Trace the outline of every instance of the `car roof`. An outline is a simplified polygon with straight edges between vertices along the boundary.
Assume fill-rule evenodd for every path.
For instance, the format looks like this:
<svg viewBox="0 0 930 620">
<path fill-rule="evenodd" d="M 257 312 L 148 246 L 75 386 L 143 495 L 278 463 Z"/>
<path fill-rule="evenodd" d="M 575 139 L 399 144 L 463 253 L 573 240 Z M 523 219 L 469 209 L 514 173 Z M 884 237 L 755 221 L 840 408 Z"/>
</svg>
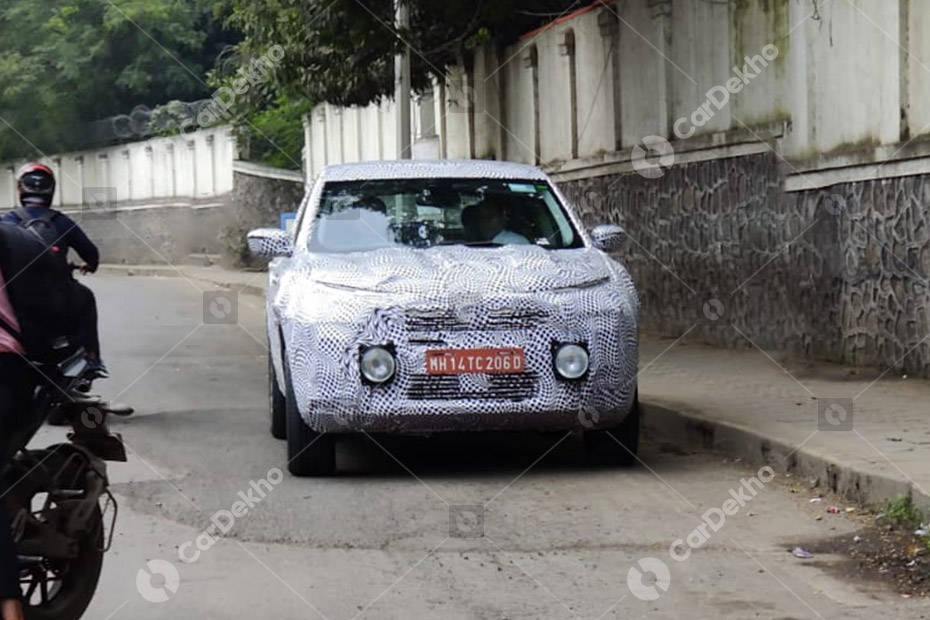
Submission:
<svg viewBox="0 0 930 620">
<path fill-rule="evenodd" d="M 395 160 L 393 161 L 376 161 L 325 166 L 320 175 L 320 180 L 328 181 L 379 180 L 433 178 L 482 178 L 519 179 L 548 181 L 546 174 L 537 167 L 525 164 L 485 160 Z"/>
</svg>

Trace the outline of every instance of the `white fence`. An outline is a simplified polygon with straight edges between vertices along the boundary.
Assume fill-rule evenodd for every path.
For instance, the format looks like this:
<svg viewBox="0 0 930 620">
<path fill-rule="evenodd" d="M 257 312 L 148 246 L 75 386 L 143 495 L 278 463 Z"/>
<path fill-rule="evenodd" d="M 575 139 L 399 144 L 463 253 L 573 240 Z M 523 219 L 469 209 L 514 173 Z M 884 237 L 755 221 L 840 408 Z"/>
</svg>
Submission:
<svg viewBox="0 0 930 620">
<path fill-rule="evenodd" d="M 135 203 L 175 198 L 200 199 L 223 195 L 233 190 L 233 162 L 237 156 L 236 141 L 228 127 L 221 126 L 177 136 L 153 138 L 148 140 L 98 149 L 53 155 L 39 159 L 55 171 L 58 183 L 55 199 L 55 206 L 66 207 L 110 205 L 116 203 Z M 26 160 L 0 164 L 0 200 L 8 201 L 11 206 L 17 203 L 15 174 Z"/>
</svg>

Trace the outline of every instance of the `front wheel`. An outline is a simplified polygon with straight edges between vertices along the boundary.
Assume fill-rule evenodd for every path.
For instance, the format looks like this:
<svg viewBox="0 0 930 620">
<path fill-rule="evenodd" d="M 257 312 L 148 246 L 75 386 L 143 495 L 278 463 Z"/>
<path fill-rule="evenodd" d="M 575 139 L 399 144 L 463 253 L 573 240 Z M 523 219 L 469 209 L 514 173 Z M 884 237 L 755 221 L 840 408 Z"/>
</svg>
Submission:
<svg viewBox="0 0 930 620">
<path fill-rule="evenodd" d="M 630 467 L 636 463 L 639 444 L 640 424 L 640 410 L 637 392 L 634 398 L 632 409 L 624 420 L 617 427 L 587 431 L 583 434 L 589 461 L 593 464 L 603 466 L 617 466 Z"/>
<path fill-rule="evenodd" d="M 329 476 L 335 472 L 335 439 L 332 434 L 320 433 L 316 432 L 305 423 L 299 412 L 290 375 L 285 357 L 284 361 L 286 377 L 286 409 L 288 460 L 288 470 L 294 475 L 299 477 L 312 476 Z"/>
</svg>

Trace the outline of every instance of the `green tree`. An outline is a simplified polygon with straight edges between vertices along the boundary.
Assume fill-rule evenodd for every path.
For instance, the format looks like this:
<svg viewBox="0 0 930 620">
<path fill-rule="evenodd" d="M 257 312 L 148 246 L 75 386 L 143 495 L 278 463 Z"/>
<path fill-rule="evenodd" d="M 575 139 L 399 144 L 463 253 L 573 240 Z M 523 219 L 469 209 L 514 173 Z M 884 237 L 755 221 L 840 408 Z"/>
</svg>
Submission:
<svg viewBox="0 0 930 620">
<path fill-rule="evenodd" d="M 205 82 L 205 74 L 223 48 L 238 41 L 237 34 L 223 28 L 223 5 L 206 0 L 183 2 L 173 0 L 4 0 L 0 8 L 0 38 L 4 43 L 0 61 L 0 160 L 37 156 L 39 152 L 56 152 L 88 145 L 90 122 L 128 112 L 141 103 L 152 107 L 172 99 L 190 100 L 208 97 L 212 90 Z"/>
<path fill-rule="evenodd" d="M 311 111 L 312 107 L 306 99 L 291 99 L 282 95 L 265 108 L 238 121 L 234 125 L 239 142 L 244 146 L 243 156 L 247 159 L 264 163 L 281 168 L 299 170 L 302 164 L 302 150 L 304 146 L 303 117 Z"/>
</svg>

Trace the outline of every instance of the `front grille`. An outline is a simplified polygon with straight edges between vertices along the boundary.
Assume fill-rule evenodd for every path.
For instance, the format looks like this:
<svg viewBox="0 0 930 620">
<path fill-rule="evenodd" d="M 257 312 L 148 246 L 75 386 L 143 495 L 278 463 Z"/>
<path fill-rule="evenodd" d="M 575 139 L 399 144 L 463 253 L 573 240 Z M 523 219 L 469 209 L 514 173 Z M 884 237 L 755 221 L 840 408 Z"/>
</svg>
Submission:
<svg viewBox="0 0 930 620">
<path fill-rule="evenodd" d="M 536 373 L 481 375 L 434 375 L 420 374 L 411 376 L 406 398 L 412 400 L 448 400 L 457 399 L 521 401 L 533 397 L 536 391 L 537 377 Z"/>
<path fill-rule="evenodd" d="M 492 310 L 485 312 L 474 311 L 474 319 L 470 321 L 464 318 L 470 314 L 468 308 L 457 314 L 448 310 L 444 311 L 434 310 L 422 312 L 416 311 L 408 311 L 405 320 L 406 330 L 413 332 L 460 331 L 476 329 L 498 330 L 527 329 L 539 324 L 547 316 L 542 310 L 524 309 Z"/>
</svg>

